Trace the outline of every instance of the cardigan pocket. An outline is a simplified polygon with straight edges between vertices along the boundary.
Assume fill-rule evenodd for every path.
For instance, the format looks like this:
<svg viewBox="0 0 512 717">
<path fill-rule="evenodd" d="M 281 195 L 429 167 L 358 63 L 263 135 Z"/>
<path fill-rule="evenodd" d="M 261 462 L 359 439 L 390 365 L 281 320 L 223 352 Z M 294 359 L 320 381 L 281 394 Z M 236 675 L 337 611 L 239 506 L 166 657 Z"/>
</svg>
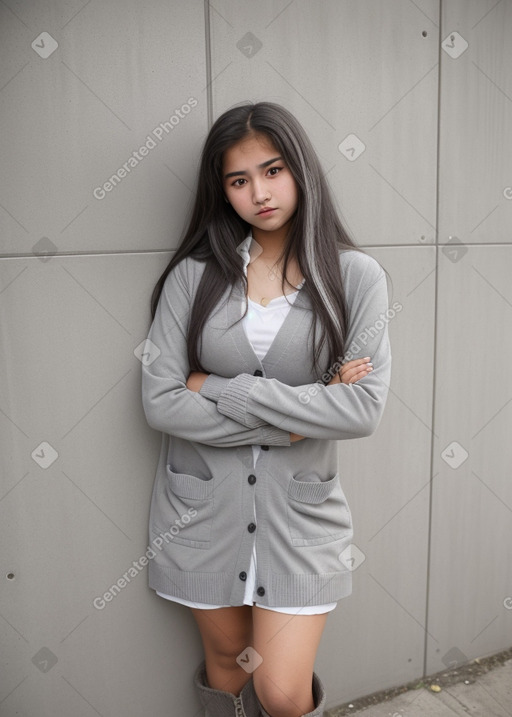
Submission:
<svg viewBox="0 0 512 717">
<path fill-rule="evenodd" d="M 163 529 L 172 542 L 192 547 L 205 549 L 210 547 L 210 538 L 213 516 L 213 480 L 204 480 L 193 475 L 175 472 L 167 464 L 166 468 L 167 478 L 165 492 L 167 499 L 166 504 L 159 509 L 158 524 L 164 522 Z"/>
<path fill-rule="evenodd" d="M 339 472 L 326 481 L 301 481 L 291 477 L 288 493 L 288 521 L 291 543 L 297 547 L 319 545 L 328 543 L 352 536 L 353 531 L 351 513 L 339 480 Z"/>
</svg>

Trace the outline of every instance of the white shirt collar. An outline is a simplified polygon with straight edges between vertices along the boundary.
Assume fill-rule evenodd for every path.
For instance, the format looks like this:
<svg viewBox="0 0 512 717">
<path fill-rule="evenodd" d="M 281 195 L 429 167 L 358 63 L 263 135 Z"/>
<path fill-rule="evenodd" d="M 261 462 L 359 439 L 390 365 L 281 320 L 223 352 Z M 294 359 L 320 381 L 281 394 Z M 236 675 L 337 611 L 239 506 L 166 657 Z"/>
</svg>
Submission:
<svg viewBox="0 0 512 717">
<path fill-rule="evenodd" d="M 251 248 L 253 241 L 252 233 L 251 230 L 242 243 L 237 246 L 237 252 L 242 256 L 243 260 L 243 267 L 244 273 L 247 277 L 247 267 L 250 262 L 251 256 Z"/>
<path fill-rule="evenodd" d="M 251 258 L 256 258 L 259 252 L 255 252 L 255 246 L 252 245 L 256 243 L 252 236 L 252 231 L 249 231 L 249 233 L 245 239 L 239 244 L 237 248 L 237 252 L 242 256 L 243 260 L 243 268 L 245 276 L 247 276 L 247 267 L 250 262 Z M 305 282 L 305 278 L 298 286 L 298 290 L 302 287 Z"/>
</svg>

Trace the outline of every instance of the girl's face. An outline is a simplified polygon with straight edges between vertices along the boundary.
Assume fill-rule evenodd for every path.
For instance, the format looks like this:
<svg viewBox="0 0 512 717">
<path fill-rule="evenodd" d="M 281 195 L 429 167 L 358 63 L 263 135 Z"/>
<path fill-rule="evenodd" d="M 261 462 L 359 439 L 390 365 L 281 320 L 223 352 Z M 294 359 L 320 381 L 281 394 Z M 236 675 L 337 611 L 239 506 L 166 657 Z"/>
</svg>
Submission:
<svg viewBox="0 0 512 717">
<path fill-rule="evenodd" d="M 298 203 L 298 192 L 295 180 L 283 158 L 270 140 L 265 135 L 255 134 L 242 140 L 225 151 L 223 159 L 223 184 L 226 197 L 238 215 L 252 226 L 254 238 L 260 232 L 277 232 L 287 230 Z"/>
</svg>

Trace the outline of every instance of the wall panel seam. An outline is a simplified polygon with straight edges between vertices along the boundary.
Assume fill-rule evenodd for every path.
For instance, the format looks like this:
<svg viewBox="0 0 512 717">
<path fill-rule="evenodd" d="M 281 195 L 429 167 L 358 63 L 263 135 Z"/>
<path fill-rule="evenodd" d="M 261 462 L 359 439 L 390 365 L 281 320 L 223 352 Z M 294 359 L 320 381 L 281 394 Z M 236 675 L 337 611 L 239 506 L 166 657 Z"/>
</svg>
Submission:
<svg viewBox="0 0 512 717">
<path fill-rule="evenodd" d="M 433 476 L 435 442 L 435 425 L 437 362 L 438 305 L 439 277 L 438 273 L 439 267 L 439 255 L 440 183 L 440 149 L 441 127 L 441 108 L 442 48 L 443 0 L 439 0 L 438 61 L 437 114 L 436 163 L 435 196 L 435 261 L 434 284 L 434 325 L 432 359 L 433 360 L 432 387 L 431 438 L 430 466 L 429 470 L 430 476 L 429 501 L 427 539 L 426 590 L 425 611 L 424 654 L 423 676 L 427 676 L 429 621 L 432 532 Z"/>
</svg>

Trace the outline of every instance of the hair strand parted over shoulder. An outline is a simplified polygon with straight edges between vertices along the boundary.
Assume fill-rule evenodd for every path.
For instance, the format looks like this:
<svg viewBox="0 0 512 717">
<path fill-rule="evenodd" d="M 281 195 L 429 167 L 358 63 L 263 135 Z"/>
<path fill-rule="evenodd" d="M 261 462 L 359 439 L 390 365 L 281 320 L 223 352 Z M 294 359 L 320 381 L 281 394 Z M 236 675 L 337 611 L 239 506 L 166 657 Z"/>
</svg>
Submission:
<svg viewBox="0 0 512 717">
<path fill-rule="evenodd" d="M 223 155 L 226 150 L 252 134 L 262 134 L 272 142 L 286 162 L 297 184 L 298 202 L 284 249 L 283 277 L 285 277 L 289 259 L 294 256 L 306 281 L 304 287 L 310 298 L 313 311 L 313 344 L 316 350 L 312 359 L 319 376 L 328 368 L 318 366 L 318 360 L 323 344 L 327 339 L 332 364 L 345 353 L 345 341 L 348 325 L 348 314 L 340 269 L 339 251 L 351 249 L 361 250 L 352 240 L 340 221 L 316 153 L 306 133 L 295 117 L 281 105 L 269 102 L 245 103 L 227 110 L 214 122 L 203 146 L 198 176 L 196 197 L 187 229 L 177 250 L 155 286 L 150 304 L 153 318 L 167 276 L 178 263 L 190 255 L 206 264 L 190 314 L 187 348 L 190 370 L 205 370 L 200 366 L 198 345 L 205 322 L 229 286 L 241 281 L 247 288 L 242 259 L 236 250 L 250 231 L 250 225 L 240 218 L 231 205 L 225 202 L 222 178 Z M 322 326 L 321 341 L 316 344 L 316 318 Z"/>
</svg>

